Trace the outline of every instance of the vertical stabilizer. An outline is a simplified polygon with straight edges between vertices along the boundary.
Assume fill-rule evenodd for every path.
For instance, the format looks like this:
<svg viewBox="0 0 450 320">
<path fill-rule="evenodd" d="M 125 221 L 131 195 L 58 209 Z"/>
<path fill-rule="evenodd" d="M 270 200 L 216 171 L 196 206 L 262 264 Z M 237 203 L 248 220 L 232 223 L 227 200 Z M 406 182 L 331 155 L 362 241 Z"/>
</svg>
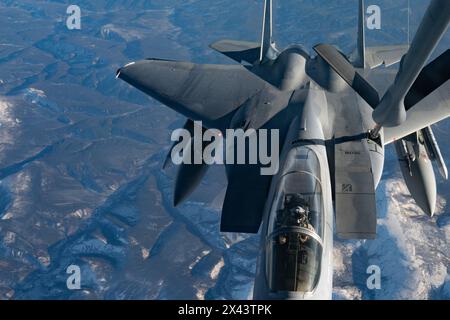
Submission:
<svg viewBox="0 0 450 320">
<path fill-rule="evenodd" d="M 358 23 L 358 27 L 357 50 L 357 59 L 355 65 L 355 67 L 360 68 L 365 68 L 366 63 L 366 50 L 365 27 L 365 7 L 364 0 L 359 0 Z"/>
<path fill-rule="evenodd" d="M 272 35 L 273 29 L 273 11 L 272 0 L 265 0 L 264 9 L 263 23 L 262 34 L 261 46 L 260 57 L 260 63 L 267 59 L 273 59 L 276 55 L 277 52 L 274 46 Z"/>
</svg>

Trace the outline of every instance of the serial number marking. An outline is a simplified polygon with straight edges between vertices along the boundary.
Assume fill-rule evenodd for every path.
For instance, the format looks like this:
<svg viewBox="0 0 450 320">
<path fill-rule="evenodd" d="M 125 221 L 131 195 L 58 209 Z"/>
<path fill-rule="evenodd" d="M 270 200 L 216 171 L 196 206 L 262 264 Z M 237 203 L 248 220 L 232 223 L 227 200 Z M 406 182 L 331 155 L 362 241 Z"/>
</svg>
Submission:
<svg viewBox="0 0 450 320">
<path fill-rule="evenodd" d="M 361 153 L 362 152 L 354 151 L 345 151 L 345 155 L 360 155 Z"/>
<path fill-rule="evenodd" d="M 271 315 L 271 305 L 224 305 L 223 307 L 222 314 L 225 315 Z"/>
</svg>

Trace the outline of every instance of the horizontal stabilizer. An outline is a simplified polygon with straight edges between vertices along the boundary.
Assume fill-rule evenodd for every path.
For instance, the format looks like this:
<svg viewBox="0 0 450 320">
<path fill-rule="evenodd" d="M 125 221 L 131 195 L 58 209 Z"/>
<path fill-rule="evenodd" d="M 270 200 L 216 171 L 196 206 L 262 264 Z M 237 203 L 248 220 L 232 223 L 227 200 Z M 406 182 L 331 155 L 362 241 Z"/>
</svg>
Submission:
<svg viewBox="0 0 450 320">
<path fill-rule="evenodd" d="M 259 60 L 261 47 L 259 43 L 243 41 L 227 40 L 221 40 L 210 45 L 211 48 L 240 63 L 245 62 L 253 64 Z"/>
<path fill-rule="evenodd" d="M 117 77 L 123 80 L 188 118 L 197 121 L 202 121 L 205 127 L 223 129 L 227 123 L 227 117 L 247 100 L 259 92 L 266 86 L 266 82 L 250 72 L 244 66 L 236 65 L 201 65 L 193 63 L 150 59 L 129 64 L 117 71 Z"/>
<path fill-rule="evenodd" d="M 409 45 L 400 45 L 396 46 L 371 47 L 365 49 L 365 61 L 366 67 L 373 69 L 383 65 L 387 67 L 391 66 L 401 61 L 402 57 L 406 54 L 409 48 Z"/>
<path fill-rule="evenodd" d="M 320 57 L 321 57 L 330 65 L 333 70 L 341 76 L 343 80 L 348 83 L 372 108 L 376 108 L 379 102 L 379 93 L 358 73 L 350 62 L 333 46 L 325 44 L 321 44 L 314 47 L 314 49 Z"/>
</svg>

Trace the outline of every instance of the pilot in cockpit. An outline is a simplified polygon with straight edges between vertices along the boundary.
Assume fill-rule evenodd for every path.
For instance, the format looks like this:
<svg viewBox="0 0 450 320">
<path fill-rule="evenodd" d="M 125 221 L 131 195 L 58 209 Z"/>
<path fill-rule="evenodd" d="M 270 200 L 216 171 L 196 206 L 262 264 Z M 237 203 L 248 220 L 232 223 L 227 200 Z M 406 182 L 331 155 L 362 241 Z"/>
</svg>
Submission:
<svg viewBox="0 0 450 320">
<path fill-rule="evenodd" d="M 314 228 L 310 222 L 310 211 L 309 206 L 306 200 L 299 194 L 289 194 L 285 196 L 284 204 L 284 208 L 281 215 L 282 219 L 279 220 L 279 227 L 289 227 L 293 226 L 300 227 L 316 232 Z M 303 243 L 308 241 L 309 237 L 306 235 L 301 235 L 299 240 Z"/>
</svg>

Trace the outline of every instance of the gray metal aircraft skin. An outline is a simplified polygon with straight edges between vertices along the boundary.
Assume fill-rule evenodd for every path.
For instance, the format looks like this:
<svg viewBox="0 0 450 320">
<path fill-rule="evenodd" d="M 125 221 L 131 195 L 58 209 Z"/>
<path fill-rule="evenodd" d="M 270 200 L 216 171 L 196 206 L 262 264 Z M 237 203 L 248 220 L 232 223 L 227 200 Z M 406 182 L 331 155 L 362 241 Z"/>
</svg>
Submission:
<svg viewBox="0 0 450 320">
<path fill-rule="evenodd" d="M 194 131 L 194 121 L 202 121 L 204 129 L 279 129 L 281 144 L 279 170 L 275 176 L 260 175 L 261 165 L 226 165 L 228 185 L 222 211 L 221 232 L 261 233 L 261 243 L 253 299 L 332 299 L 333 260 L 332 256 L 334 215 L 337 235 L 345 239 L 375 239 L 377 222 L 375 192 L 383 172 L 385 144 L 395 143 L 405 181 L 418 206 L 429 216 L 434 215 L 436 200 L 436 183 L 433 168 L 433 162 L 443 177 L 448 178 L 447 169 L 430 126 L 450 116 L 450 49 L 426 66 L 434 49 L 447 29 L 450 18 L 450 0 L 432 0 L 413 41 L 410 46 L 366 48 L 365 39 L 364 0 L 359 1 L 358 43 L 355 52 L 346 56 L 333 46 L 322 44 L 313 47 L 317 55 L 311 56 L 300 46 L 294 45 L 279 52 L 272 38 L 272 0 L 266 0 L 264 6 L 263 32 L 261 43 L 227 40 L 222 40 L 210 46 L 240 63 L 235 65 L 201 65 L 185 62 L 150 59 L 129 64 L 118 71 L 117 76 L 188 118 L 185 128 Z M 179 166 L 174 193 L 174 206 L 184 201 L 199 185 L 209 166 L 204 163 L 195 165 L 183 164 Z M 372 70 L 382 65 L 389 66 L 401 61 L 399 72 L 382 97 L 373 84 L 385 82 L 389 75 L 384 69 Z"/>
</svg>

